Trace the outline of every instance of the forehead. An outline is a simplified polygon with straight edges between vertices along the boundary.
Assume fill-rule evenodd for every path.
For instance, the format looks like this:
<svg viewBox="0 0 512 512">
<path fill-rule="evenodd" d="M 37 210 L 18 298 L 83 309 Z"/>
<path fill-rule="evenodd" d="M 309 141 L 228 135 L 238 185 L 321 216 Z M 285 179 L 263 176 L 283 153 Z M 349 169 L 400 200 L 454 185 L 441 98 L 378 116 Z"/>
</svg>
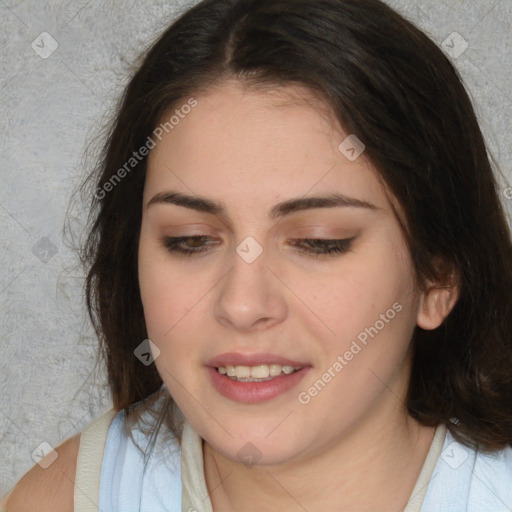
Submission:
<svg viewBox="0 0 512 512">
<path fill-rule="evenodd" d="M 228 82 L 193 96 L 197 104 L 188 114 L 182 115 L 179 123 L 164 133 L 150 153 L 148 162 L 145 191 L 145 203 L 155 194 L 168 188 L 190 194 L 197 194 L 228 202 L 237 202 L 241 205 L 252 203 L 254 208 L 273 203 L 275 199 L 310 195 L 328 192 L 339 192 L 384 206 L 385 200 L 382 187 L 370 162 L 363 155 L 351 162 L 338 147 L 348 136 L 326 103 L 306 88 L 293 85 L 259 90 L 247 87 L 237 82 Z M 170 117 L 167 112 L 163 119 Z M 189 99 L 184 97 L 183 104 Z"/>
</svg>

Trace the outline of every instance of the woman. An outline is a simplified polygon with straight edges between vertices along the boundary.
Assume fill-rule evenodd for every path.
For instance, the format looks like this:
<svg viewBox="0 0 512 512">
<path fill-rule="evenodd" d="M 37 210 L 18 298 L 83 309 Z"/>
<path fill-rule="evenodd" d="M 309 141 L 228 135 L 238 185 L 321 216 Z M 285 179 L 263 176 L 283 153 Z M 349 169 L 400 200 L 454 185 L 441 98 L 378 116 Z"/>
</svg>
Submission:
<svg viewBox="0 0 512 512">
<path fill-rule="evenodd" d="M 120 510 L 227 511 L 306 510 L 452 511 L 509 510 L 512 505 L 512 331 L 512 243 L 484 141 L 469 99 L 454 67 L 428 37 L 378 0 L 206 0 L 184 13 L 155 43 L 127 87 L 97 171 L 90 176 L 92 224 L 82 258 L 88 269 L 86 286 L 88 305 L 106 360 L 114 408 L 64 445 L 56 463 L 16 486 L 6 510 L 23 510 L 23 499 L 60 510 Z M 53 481 L 44 498 L 40 487 Z"/>
</svg>

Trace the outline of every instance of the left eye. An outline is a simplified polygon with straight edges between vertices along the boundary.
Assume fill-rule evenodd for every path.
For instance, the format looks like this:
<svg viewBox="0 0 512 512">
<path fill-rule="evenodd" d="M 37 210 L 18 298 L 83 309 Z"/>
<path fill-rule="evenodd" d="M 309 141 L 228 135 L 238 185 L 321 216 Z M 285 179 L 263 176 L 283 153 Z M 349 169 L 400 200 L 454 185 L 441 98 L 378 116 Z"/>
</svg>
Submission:
<svg viewBox="0 0 512 512">
<path fill-rule="evenodd" d="M 318 256 L 328 254 L 339 254 L 348 252 L 355 237 L 348 239 L 320 239 L 316 238 L 308 239 L 298 239 L 292 240 L 292 245 L 297 246 L 299 251 L 307 253 L 312 256 Z M 173 237 L 162 237 L 162 244 L 171 252 L 187 256 L 206 252 L 208 250 L 203 243 L 209 240 L 214 240 L 210 237 L 205 235 L 197 235 L 193 236 Z"/>
<path fill-rule="evenodd" d="M 355 237 L 348 239 L 306 239 L 294 240 L 294 242 L 299 242 L 299 244 L 292 244 L 296 245 L 302 244 L 309 248 L 304 249 L 304 248 L 299 249 L 299 250 L 318 256 L 328 254 L 344 253 L 349 251 L 352 243 Z"/>
</svg>

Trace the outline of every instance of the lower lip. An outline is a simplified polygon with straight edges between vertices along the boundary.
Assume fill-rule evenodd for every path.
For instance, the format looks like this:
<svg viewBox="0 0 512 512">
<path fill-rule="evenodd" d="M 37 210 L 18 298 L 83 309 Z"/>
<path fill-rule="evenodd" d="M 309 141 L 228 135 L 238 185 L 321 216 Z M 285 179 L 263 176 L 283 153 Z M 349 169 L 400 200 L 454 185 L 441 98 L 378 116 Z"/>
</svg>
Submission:
<svg viewBox="0 0 512 512">
<path fill-rule="evenodd" d="M 242 382 L 234 380 L 220 373 L 214 367 L 207 367 L 214 386 L 217 391 L 225 397 L 235 401 L 249 404 L 258 403 L 270 400 L 286 392 L 295 386 L 300 382 L 311 367 L 307 366 L 291 374 L 287 375 L 282 374 L 270 380 L 258 382 Z"/>
</svg>

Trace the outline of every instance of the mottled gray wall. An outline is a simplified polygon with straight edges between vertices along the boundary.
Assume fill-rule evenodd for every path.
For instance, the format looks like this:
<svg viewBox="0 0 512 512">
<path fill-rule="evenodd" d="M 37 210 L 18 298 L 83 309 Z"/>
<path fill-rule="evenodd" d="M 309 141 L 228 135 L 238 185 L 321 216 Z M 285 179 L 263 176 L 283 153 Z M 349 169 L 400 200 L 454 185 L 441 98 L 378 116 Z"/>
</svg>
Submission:
<svg viewBox="0 0 512 512">
<path fill-rule="evenodd" d="M 31 454 L 43 441 L 53 446 L 80 431 L 93 419 L 112 406 L 103 369 L 94 367 L 95 341 L 85 315 L 81 295 L 82 277 L 72 253 L 64 242 L 62 230 L 71 192 L 85 174 L 83 158 L 85 146 L 126 82 L 128 66 L 134 57 L 151 42 L 179 11 L 195 2 L 174 2 L 169 0 L 125 1 L 1 0 L 0 5 L 0 220 L 1 253 L 0 258 L 0 458 L 0 497 L 35 463 Z M 512 182 L 512 0 L 389 0 L 389 4 L 419 24 L 451 56 L 468 86 L 489 145 L 508 180 Z M 508 211 L 512 213 L 512 189 L 506 195 L 503 182 L 503 195 Z"/>
</svg>

